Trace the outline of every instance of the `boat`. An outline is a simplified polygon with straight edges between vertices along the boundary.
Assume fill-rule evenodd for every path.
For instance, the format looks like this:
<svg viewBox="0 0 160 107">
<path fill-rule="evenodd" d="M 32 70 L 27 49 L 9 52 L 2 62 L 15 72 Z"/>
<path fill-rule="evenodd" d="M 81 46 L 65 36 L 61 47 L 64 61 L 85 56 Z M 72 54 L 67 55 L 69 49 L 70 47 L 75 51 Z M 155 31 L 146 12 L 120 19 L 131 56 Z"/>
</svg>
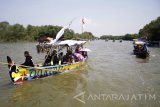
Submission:
<svg viewBox="0 0 160 107">
<path fill-rule="evenodd" d="M 149 56 L 149 50 L 146 43 L 142 41 L 135 41 L 134 45 L 134 49 L 133 52 L 137 57 L 146 58 Z"/>
<path fill-rule="evenodd" d="M 37 66 L 33 67 L 16 64 L 14 62 L 11 58 L 10 56 L 7 56 L 8 67 L 9 69 L 9 74 L 11 79 L 14 84 L 19 84 L 29 80 L 32 80 L 45 77 L 52 76 L 56 74 L 63 73 L 79 67 L 85 63 L 88 57 L 87 52 L 92 50 L 82 47 L 84 46 L 87 41 L 68 40 L 60 41 L 59 42 L 59 38 L 63 35 L 65 29 L 70 27 L 71 21 L 68 26 L 63 27 L 57 34 L 55 39 L 48 37 L 46 37 L 46 36 L 39 39 L 39 44 L 36 45 L 38 54 L 39 53 L 43 53 L 46 52 L 46 57 L 45 61 Z M 65 63 L 60 62 L 62 61 L 58 61 L 61 63 L 55 64 L 51 64 L 53 63 L 47 64 L 46 65 L 46 60 L 48 56 L 56 50 L 57 54 L 58 53 L 65 50 L 63 49 L 71 50 L 75 50 L 78 46 L 79 47 L 82 54 L 83 53 L 84 59 L 70 62 L 72 61 Z M 74 54 L 75 56 L 77 55 L 81 56 L 77 53 Z"/>
<path fill-rule="evenodd" d="M 115 39 L 113 39 L 113 42 L 115 42 Z"/>
<path fill-rule="evenodd" d="M 108 39 L 105 39 L 105 42 L 108 42 Z"/>
<path fill-rule="evenodd" d="M 120 39 L 119 42 L 122 42 L 122 39 Z"/>
<path fill-rule="evenodd" d="M 14 84 L 17 84 L 22 83 L 26 81 L 35 79 L 44 77 L 53 76 L 53 75 L 66 72 L 81 66 L 82 65 L 86 62 L 87 58 L 86 56 L 85 59 L 80 61 L 71 63 L 63 64 L 53 65 L 45 66 L 43 65 L 35 67 L 31 67 L 20 65 L 14 64 L 12 60 L 9 56 L 7 56 L 8 66 L 10 70 L 9 69 L 9 74 L 11 79 Z M 73 49 L 77 46 L 82 46 L 87 42 L 85 41 L 68 40 L 63 41 L 59 42 L 56 44 L 49 47 L 53 47 L 57 49 L 61 50 L 62 48 Z M 90 49 L 84 48 L 79 51 L 86 52 L 91 51 Z M 53 49 L 51 48 L 50 48 L 51 50 Z M 47 44 L 42 44 L 45 45 Z"/>
</svg>

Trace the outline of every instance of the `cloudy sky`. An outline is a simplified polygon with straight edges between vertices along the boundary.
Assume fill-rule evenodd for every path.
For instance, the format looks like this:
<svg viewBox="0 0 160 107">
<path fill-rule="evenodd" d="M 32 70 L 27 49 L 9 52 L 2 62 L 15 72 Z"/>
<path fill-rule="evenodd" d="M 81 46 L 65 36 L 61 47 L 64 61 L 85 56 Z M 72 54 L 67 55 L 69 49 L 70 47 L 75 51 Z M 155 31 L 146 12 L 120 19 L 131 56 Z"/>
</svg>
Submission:
<svg viewBox="0 0 160 107">
<path fill-rule="evenodd" d="M 89 31 L 93 33 L 94 35 L 99 36 L 107 34 L 107 35 L 111 34 L 112 35 L 123 35 L 127 33 L 138 33 L 139 29 L 143 28 L 144 25 L 155 19 L 159 16 L 160 16 L 160 0 L 0 0 L 0 21 L 7 21 L 11 24 L 19 23 L 24 25 L 25 27 L 29 24 L 34 25 L 58 25 L 62 26 L 66 25 L 69 21 L 75 18 L 75 19 L 72 25 L 71 24 L 71 29 L 75 30 L 75 32 L 81 32 L 81 18 L 83 17 L 85 18 L 85 22 L 84 31 Z"/>
</svg>

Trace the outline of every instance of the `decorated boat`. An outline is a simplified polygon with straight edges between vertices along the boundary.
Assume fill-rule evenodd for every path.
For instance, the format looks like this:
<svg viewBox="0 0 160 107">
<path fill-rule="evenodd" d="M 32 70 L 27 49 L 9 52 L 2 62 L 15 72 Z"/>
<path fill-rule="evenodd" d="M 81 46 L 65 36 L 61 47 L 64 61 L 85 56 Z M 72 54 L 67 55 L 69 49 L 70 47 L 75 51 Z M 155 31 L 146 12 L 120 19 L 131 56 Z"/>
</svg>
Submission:
<svg viewBox="0 0 160 107">
<path fill-rule="evenodd" d="M 12 60 L 9 56 L 7 56 L 7 60 L 8 64 L 9 72 L 10 77 L 13 83 L 16 84 L 22 83 L 26 81 L 36 79 L 45 77 L 52 76 L 56 74 L 63 73 L 79 67 L 85 63 L 88 57 L 87 52 L 91 50 L 83 47 L 87 41 L 83 41 L 71 40 L 58 41 L 59 38 L 63 35 L 64 31 L 67 27 L 63 27 L 57 34 L 55 39 L 50 38 L 48 39 L 44 38 L 48 41 L 49 39 L 49 42 L 38 42 L 40 43 L 36 45 L 38 54 L 39 53 L 43 53 L 46 52 L 46 56 L 44 62 L 38 65 L 33 67 L 29 66 L 22 65 L 16 64 Z M 50 61 L 48 64 L 47 59 L 47 58 L 56 51 L 57 53 L 57 54 L 61 52 L 65 52 L 66 49 L 67 51 L 67 52 L 75 50 L 78 49 L 79 53 L 74 52 L 69 54 L 73 57 L 70 57 L 70 60 L 62 63 L 62 62 L 60 59 L 58 63 L 54 64 L 53 63 L 50 59 Z M 73 56 L 77 58 L 78 59 L 74 60 Z"/>
<path fill-rule="evenodd" d="M 86 55 L 83 60 L 75 61 L 77 62 L 70 62 L 62 64 L 51 65 L 47 65 L 44 63 L 35 67 L 26 66 L 22 65 L 15 64 L 9 56 L 7 56 L 8 66 L 10 70 L 9 73 L 11 79 L 14 84 L 18 84 L 28 80 L 33 80 L 33 79 L 45 77 L 50 76 L 57 74 L 66 72 L 81 66 L 82 65 L 86 62 L 88 56 Z M 62 41 L 58 43 L 54 46 L 50 46 L 48 47 L 53 47 L 49 49 L 52 50 L 52 48 L 57 49 L 58 49 L 58 52 L 60 52 L 60 50 L 65 51 L 61 48 L 67 48 L 67 50 L 70 49 L 74 49 L 78 46 L 82 46 L 87 42 L 85 41 L 81 41 L 69 40 L 65 40 L 67 41 Z M 90 51 L 90 49 L 84 48 L 79 51 L 87 53 L 87 51 Z M 39 44 L 38 46 L 40 47 Z"/>
</svg>

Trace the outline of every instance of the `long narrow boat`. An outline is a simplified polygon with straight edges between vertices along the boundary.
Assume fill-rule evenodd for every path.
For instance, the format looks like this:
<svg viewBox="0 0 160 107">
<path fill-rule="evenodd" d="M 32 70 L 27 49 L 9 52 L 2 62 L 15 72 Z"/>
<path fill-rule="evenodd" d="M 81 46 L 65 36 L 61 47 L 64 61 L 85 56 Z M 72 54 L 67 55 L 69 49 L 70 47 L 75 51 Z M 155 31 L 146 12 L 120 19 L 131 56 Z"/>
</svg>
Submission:
<svg viewBox="0 0 160 107">
<path fill-rule="evenodd" d="M 69 64 L 61 65 L 52 66 L 38 67 L 33 67 L 35 68 L 31 67 L 25 68 L 18 66 L 15 65 L 11 66 L 9 73 L 11 79 L 14 84 L 18 84 L 28 80 L 32 80 L 37 78 L 41 78 L 54 75 L 60 73 L 62 73 L 69 70 L 74 69 L 84 64 L 85 63 L 85 59 L 84 61 L 77 62 Z"/>
<path fill-rule="evenodd" d="M 69 70 L 74 69 L 81 66 L 82 65 L 86 62 L 87 58 L 87 57 L 83 60 L 77 62 L 59 65 L 49 66 L 30 67 L 26 66 L 18 65 L 14 64 L 12 60 L 9 56 L 7 56 L 8 66 L 10 70 L 9 73 L 11 79 L 14 84 L 18 84 L 28 80 L 32 80 L 37 78 L 41 78 L 54 75 L 57 74 L 65 72 Z M 67 49 L 69 48 L 73 48 L 77 46 L 77 45 L 81 45 L 81 46 L 85 44 L 87 42 L 85 41 L 79 41 L 71 40 L 68 40 L 59 42 L 55 45 L 53 45 L 49 46 L 49 48 L 52 52 L 52 48 L 57 48 L 58 50 L 62 50 L 62 48 L 67 47 Z M 91 51 L 88 49 L 82 48 L 84 49 L 80 49 L 83 51 Z M 41 46 L 41 48 L 43 47 L 44 49 L 44 46 L 42 46 L 38 45 L 39 49 Z M 47 47 L 49 45 L 45 46 L 45 49 L 48 50 Z M 41 49 L 37 51 L 43 51 L 41 52 L 45 51 Z"/>
</svg>

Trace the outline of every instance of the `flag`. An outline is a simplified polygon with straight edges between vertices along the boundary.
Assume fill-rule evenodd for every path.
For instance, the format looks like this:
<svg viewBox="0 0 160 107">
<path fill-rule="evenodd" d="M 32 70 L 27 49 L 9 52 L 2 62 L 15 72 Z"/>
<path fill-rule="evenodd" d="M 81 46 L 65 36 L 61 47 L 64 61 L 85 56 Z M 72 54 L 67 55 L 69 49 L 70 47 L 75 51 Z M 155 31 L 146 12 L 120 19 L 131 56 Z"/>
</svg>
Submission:
<svg viewBox="0 0 160 107">
<path fill-rule="evenodd" d="M 85 23 L 84 18 L 82 18 L 82 25 L 86 24 Z"/>
</svg>

